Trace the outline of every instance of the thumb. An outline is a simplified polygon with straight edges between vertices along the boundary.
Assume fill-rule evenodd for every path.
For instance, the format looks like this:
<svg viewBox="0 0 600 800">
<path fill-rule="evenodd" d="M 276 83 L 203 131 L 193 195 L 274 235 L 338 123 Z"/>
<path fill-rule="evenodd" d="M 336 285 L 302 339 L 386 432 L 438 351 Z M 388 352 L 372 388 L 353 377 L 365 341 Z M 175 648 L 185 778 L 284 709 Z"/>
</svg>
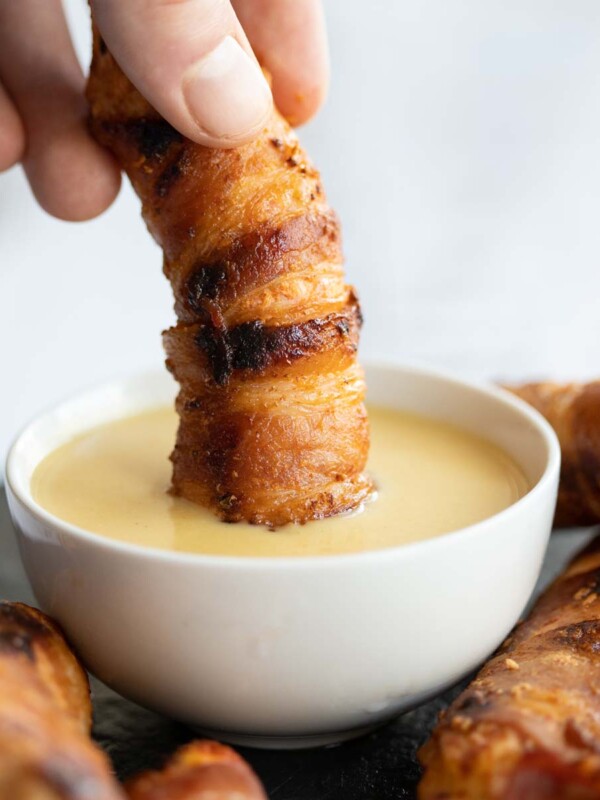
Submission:
<svg viewBox="0 0 600 800">
<path fill-rule="evenodd" d="M 252 139 L 266 124 L 272 109 L 271 91 L 254 56 L 239 22 L 228 0 L 92 0 L 92 10 L 99 29 L 109 48 L 123 70 L 136 87 L 166 120 L 187 137 L 204 145 L 214 147 L 234 147 Z"/>
</svg>

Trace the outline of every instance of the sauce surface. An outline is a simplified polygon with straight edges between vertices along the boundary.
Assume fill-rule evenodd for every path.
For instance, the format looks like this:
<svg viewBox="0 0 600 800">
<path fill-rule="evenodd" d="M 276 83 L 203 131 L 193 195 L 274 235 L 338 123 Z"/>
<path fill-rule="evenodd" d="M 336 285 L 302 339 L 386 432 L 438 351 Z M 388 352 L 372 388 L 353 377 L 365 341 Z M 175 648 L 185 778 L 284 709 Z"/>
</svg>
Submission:
<svg viewBox="0 0 600 800">
<path fill-rule="evenodd" d="M 370 407 L 371 451 L 368 468 L 376 480 L 380 494 L 359 513 L 311 522 L 303 526 L 290 525 L 274 531 L 245 524 L 226 524 L 215 518 L 211 512 L 185 500 L 168 495 L 171 467 L 168 457 L 175 438 L 177 416 L 172 408 L 160 408 L 93 428 L 50 453 L 37 467 L 32 478 L 32 493 L 37 502 L 54 515 L 87 530 L 124 542 L 189 553 L 262 557 L 325 555 L 380 549 L 432 537 L 475 523 L 510 506 L 530 489 L 523 473 L 510 457 L 494 445 L 450 425 L 413 414 Z"/>
</svg>

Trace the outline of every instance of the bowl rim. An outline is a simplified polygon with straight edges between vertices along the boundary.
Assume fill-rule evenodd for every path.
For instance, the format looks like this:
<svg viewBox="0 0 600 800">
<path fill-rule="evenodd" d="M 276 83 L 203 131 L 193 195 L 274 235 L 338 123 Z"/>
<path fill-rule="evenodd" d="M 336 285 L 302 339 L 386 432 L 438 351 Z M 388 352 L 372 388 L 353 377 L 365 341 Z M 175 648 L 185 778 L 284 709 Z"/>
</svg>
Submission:
<svg viewBox="0 0 600 800">
<path fill-rule="evenodd" d="M 303 556 L 238 556 L 182 552 L 117 540 L 85 529 L 56 516 L 37 503 L 31 493 L 29 481 L 24 492 L 21 480 L 17 477 L 22 441 L 43 418 L 54 414 L 67 404 L 80 402 L 112 387 L 121 387 L 133 382 L 157 377 L 161 373 L 155 369 L 131 373 L 100 382 L 54 403 L 34 416 L 20 430 L 10 446 L 5 463 L 5 482 L 10 507 L 11 495 L 38 521 L 77 542 L 129 556 L 178 564 L 182 566 L 198 565 L 214 568 L 260 569 L 271 568 L 293 570 L 349 567 L 360 562 L 375 562 L 385 559 L 409 558 L 417 551 L 441 550 L 485 534 L 485 530 L 491 523 L 502 522 L 509 526 L 512 517 L 526 512 L 559 476 L 561 458 L 560 445 L 555 431 L 539 412 L 517 396 L 498 386 L 487 382 L 463 378 L 450 371 L 420 364 L 383 359 L 364 359 L 366 370 L 382 372 L 403 372 L 427 379 L 439 379 L 456 387 L 469 390 L 499 401 L 526 419 L 541 435 L 546 446 L 546 463 L 541 476 L 528 492 L 505 509 L 468 526 L 433 537 L 379 549 L 345 553 Z M 60 546 L 68 546 L 62 540 Z"/>
</svg>

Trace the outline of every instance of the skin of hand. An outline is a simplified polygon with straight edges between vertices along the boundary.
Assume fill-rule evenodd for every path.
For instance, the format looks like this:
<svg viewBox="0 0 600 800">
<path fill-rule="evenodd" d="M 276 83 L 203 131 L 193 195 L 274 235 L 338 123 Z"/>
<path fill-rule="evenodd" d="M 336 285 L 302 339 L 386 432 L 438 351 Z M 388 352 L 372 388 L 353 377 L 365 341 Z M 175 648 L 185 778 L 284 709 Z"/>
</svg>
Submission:
<svg viewBox="0 0 600 800">
<path fill-rule="evenodd" d="M 252 139 L 263 127 L 271 112 L 273 100 L 292 124 L 302 124 L 317 112 L 327 90 L 329 68 L 324 18 L 320 0 L 91 0 L 92 10 L 104 40 L 127 76 L 163 117 L 188 138 L 210 147 L 235 147 Z M 0 172 L 21 161 L 36 199 L 47 212 L 63 220 L 80 221 L 98 216 L 113 202 L 120 188 L 120 172 L 112 157 L 91 138 L 86 125 L 87 110 L 83 95 L 85 80 L 70 39 L 60 0 L 0 0 Z M 259 61 L 272 76 L 271 90 L 259 66 Z"/>
</svg>

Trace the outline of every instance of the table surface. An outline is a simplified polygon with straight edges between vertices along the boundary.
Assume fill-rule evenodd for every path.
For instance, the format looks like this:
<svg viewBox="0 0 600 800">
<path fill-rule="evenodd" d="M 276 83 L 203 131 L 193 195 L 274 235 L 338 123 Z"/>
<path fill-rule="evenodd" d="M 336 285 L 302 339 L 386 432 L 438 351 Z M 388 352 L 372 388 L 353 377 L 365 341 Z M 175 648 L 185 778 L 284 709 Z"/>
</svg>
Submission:
<svg viewBox="0 0 600 800">
<path fill-rule="evenodd" d="M 266 751 L 238 748 L 262 778 L 271 800 L 396 800 L 400 798 L 414 798 L 419 775 L 415 752 L 427 737 L 439 712 L 460 690 L 460 685 L 365 737 L 334 747 L 301 751 Z M 118 775 L 123 778 L 141 769 L 156 766 L 178 746 L 193 738 L 192 732 L 183 725 L 145 709 L 119 696 L 92 678 L 95 717 L 94 736 L 111 757 Z M 0 598 L 36 604 L 21 565 L 3 491 L 0 487 Z M 537 590 L 557 573 L 573 552 L 589 538 L 590 531 L 566 531 L 553 534 Z"/>
</svg>

